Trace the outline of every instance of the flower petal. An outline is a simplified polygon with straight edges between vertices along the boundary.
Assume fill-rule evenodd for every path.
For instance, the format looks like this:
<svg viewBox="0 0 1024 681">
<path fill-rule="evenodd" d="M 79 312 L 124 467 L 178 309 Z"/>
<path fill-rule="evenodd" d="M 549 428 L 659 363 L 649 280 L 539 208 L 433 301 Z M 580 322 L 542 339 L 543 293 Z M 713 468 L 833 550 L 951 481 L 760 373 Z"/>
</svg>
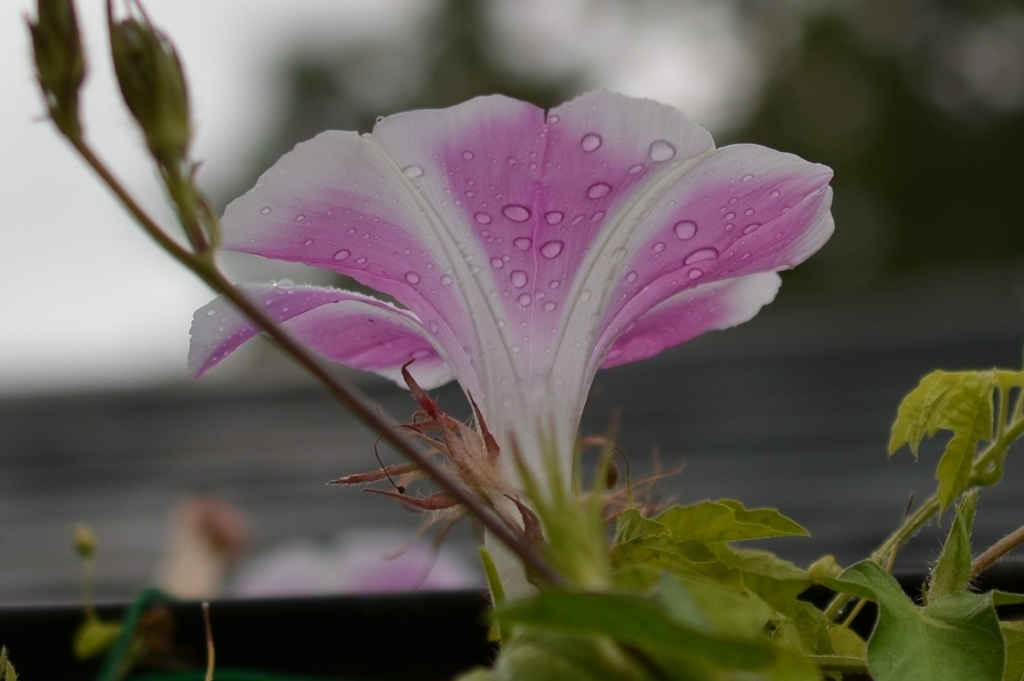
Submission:
<svg viewBox="0 0 1024 681">
<path fill-rule="evenodd" d="M 422 385 L 432 388 L 449 381 L 452 375 L 443 358 L 425 337 L 422 327 L 414 314 L 368 296 L 336 289 L 302 286 L 249 285 L 241 287 L 247 297 L 259 303 L 287 332 L 324 358 L 353 367 L 375 372 L 401 384 L 401 367 L 411 361 L 410 371 Z M 193 322 L 189 366 L 193 375 L 199 377 L 248 340 L 258 335 L 259 329 L 222 296 L 196 312 Z"/>
<path fill-rule="evenodd" d="M 767 272 L 708 284 L 683 291 L 656 306 L 638 318 L 615 340 L 599 367 L 607 368 L 651 357 L 668 348 L 674 347 L 708 331 L 725 329 L 750 320 L 765 305 L 773 300 L 782 282 L 775 272 Z"/>
</svg>

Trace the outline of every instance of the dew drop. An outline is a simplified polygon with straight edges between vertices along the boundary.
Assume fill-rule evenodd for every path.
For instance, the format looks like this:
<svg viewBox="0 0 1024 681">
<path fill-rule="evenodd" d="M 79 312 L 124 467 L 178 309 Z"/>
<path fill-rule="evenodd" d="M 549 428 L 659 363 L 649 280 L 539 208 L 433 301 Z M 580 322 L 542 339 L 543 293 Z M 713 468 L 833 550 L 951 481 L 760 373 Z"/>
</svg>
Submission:
<svg viewBox="0 0 1024 681">
<path fill-rule="evenodd" d="M 751 253 L 747 252 L 748 253 L 744 253 L 740 258 L 740 260 L 744 260 L 748 259 L 751 255 Z"/>
<path fill-rule="evenodd" d="M 656 162 L 663 162 L 672 159 L 676 154 L 676 148 L 666 140 L 660 139 L 653 142 L 650 146 L 649 151 L 649 155 L 652 160 Z"/>
<path fill-rule="evenodd" d="M 490 260 L 491 265 L 496 269 L 501 269 L 504 264 L 503 260 L 499 257 L 495 257 Z"/>
<path fill-rule="evenodd" d="M 632 271 L 627 274 L 626 278 L 626 282 L 631 284 L 635 282 L 638 278 L 638 274 L 636 271 Z"/>
<path fill-rule="evenodd" d="M 751 174 L 746 174 L 748 175 L 743 176 L 741 181 L 743 182 L 747 182 L 753 179 L 755 177 Z"/>
<path fill-rule="evenodd" d="M 365 264 L 368 260 L 364 257 L 359 257 L 355 262 L 356 264 L 361 265 Z"/>
<path fill-rule="evenodd" d="M 755 210 L 753 208 L 749 208 L 745 210 L 745 215 L 749 216 L 754 214 Z"/>
<path fill-rule="evenodd" d="M 446 274 L 441 277 L 441 283 L 445 286 L 450 286 L 452 283 L 452 277 Z"/>
<path fill-rule="evenodd" d="M 492 220 L 489 214 L 482 212 L 478 212 L 473 216 L 477 223 L 482 224 L 490 224 Z"/>
<path fill-rule="evenodd" d="M 212 309 L 210 309 L 206 311 L 206 315 L 208 316 L 212 316 L 216 315 L 216 311 Z"/>
<path fill-rule="evenodd" d="M 560 119 L 557 115 L 552 115 L 547 118 L 547 122 L 554 124 L 554 123 L 558 123 Z"/>
<path fill-rule="evenodd" d="M 605 212 L 601 211 L 597 211 L 591 218 L 591 222 L 595 223 L 599 221 L 605 217 Z"/>
<path fill-rule="evenodd" d="M 308 240 L 304 241 L 304 245 L 308 247 L 309 246 L 313 245 L 314 241 L 313 239 L 306 239 Z"/>
<path fill-rule="evenodd" d="M 673 229 L 677 237 L 681 240 L 688 240 L 694 237 L 697 231 L 697 225 L 694 221 L 688 220 L 677 222 Z"/>
<path fill-rule="evenodd" d="M 725 221 L 729 221 L 734 219 L 736 215 L 734 212 L 728 212 L 724 217 Z"/>
<path fill-rule="evenodd" d="M 419 275 L 414 272 L 410 272 L 406 273 L 404 279 L 409 283 L 414 285 L 420 283 L 421 279 Z"/>
<path fill-rule="evenodd" d="M 462 157 L 466 160 L 472 160 L 475 156 L 473 152 L 469 150 L 466 150 L 462 152 Z"/>
<path fill-rule="evenodd" d="M 274 283 L 275 287 L 286 290 L 294 288 L 294 282 L 288 278 L 284 278 Z"/>
<path fill-rule="evenodd" d="M 592 152 L 598 149 L 602 144 L 603 140 L 601 136 L 595 133 L 588 133 L 583 136 L 580 143 L 585 152 Z"/>
<path fill-rule="evenodd" d="M 598 199 L 606 196 L 611 192 L 612 188 L 608 183 L 599 182 L 601 183 L 596 183 L 590 186 L 587 191 L 587 196 L 592 199 Z"/>
<path fill-rule="evenodd" d="M 541 246 L 540 251 L 541 255 L 547 258 L 552 259 L 561 254 L 564 248 L 564 242 L 555 240 L 547 242 Z"/>
<path fill-rule="evenodd" d="M 346 259 L 350 257 L 351 253 L 347 249 L 343 249 L 338 251 L 334 254 L 333 259 L 337 261 L 341 261 Z"/>
<path fill-rule="evenodd" d="M 583 290 L 579 298 L 580 302 L 587 302 L 591 298 L 592 294 L 590 290 Z"/>
<path fill-rule="evenodd" d="M 643 170 L 644 166 L 640 164 L 636 164 L 629 169 L 629 173 L 631 174 L 635 174 L 639 173 Z"/>
<path fill-rule="evenodd" d="M 422 168 L 418 166 L 414 165 L 410 165 L 403 169 L 403 173 L 408 177 L 414 179 L 423 176 L 424 172 Z"/>
<path fill-rule="evenodd" d="M 262 208 L 260 212 L 265 215 L 270 213 L 272 210 L 270 206 L 266 206 Z"/>
<path fill-rule="evenodd" d="M 704 275 L 700 269 L 694 268 L 689 271 L 687 275 L 688 279 L 693 280 L 697 279 Z"/>
<path fill-rule="evenodd" d="M 577 216 L 573 219 L 571 224 L 574 226 L 577 225 L 585 219 L 585 216 L 581 214 Z"/>
<path fill-rule="evenodd" d="M 775 189 L 770 192 L 771 199 L 772 198 L 778 198 L 780 195 L 780 191 L 776 189 Z"/>
<path fill-rule="evenodd" d="M 515 239 L 514 238 L 513 243 L 519 250 L 526 251 L 530 249 L 532 245 L 532 240 L 527 237 L 519 237 Z"/>
<path fill-rule="evenodd" d="M 528 276 L 526 272 L 521 270 L 514 270 L 510 276 L 510 281 L 515 288 L 522 288 L 526 286 L 528 282 Z"/>
<path fill-rule="evenodd" d="M 548 301 L 543 304 L 543 309 L 548 312 L 554 311 L 557 305 L 554 301 Z"/>
<path fill-rule="evenodd" d="M 758 229 L 761 225 L 761 223 L 752 223 L 743 229 L 743 234 L 750 234 Z"/>
<path fill-rule="evenodd" d="M 434 321 L 433 320 L 429 322 L 429 329 L 434 333 L 438 333 L 439 329 L 439 328 L 438 324 Z"/>
<path fill-rule="evenodd" d="M 509 204 L 502 208 L 502 214 L 507 218 L 515 222 L 524 222 L 530 218 L 531 214 L 528 208 L 515 204 Z"/>
<path fill-rule="evenodd" d="M 300 222 L 305 221 L 306 217 L 304 214 L 300 214 L 296 216 L 295 221 Z"/>
<path fill-rule="evenodd" d="M 528 293 L 522 293 L 517 299 L 518 304 L 523 307 L 528 307 L 532 302 L 532 296 Z"/>
<path fill-rule="evenodd" d="M 690 265 L 699 262 L 718 259 L 719 253 L 717 249 L 710 247 L 696 250 L 687 256 L 684 260 L 684 265 Z"/>
<path fill-rule="evenodd" d="M 560 223 L 564 218 L 564 213 L 560 211 L 550 211 L 545 214 L 545 220 L 548 224 L 555 225 Z"/>
<path fill-rule="evenodd" d="M 652 252 L 659 253 L 665 250 L 666 246 L 663 242 L 656 242 L 652 247 Z"/>
</svg>

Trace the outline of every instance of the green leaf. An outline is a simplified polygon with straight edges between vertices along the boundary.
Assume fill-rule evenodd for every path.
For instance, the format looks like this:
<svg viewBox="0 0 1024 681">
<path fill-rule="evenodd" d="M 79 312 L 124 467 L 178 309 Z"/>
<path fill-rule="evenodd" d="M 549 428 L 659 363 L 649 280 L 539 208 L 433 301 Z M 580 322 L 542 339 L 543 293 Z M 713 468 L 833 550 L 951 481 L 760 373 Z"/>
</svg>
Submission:
<svg viewBox="0 0 1024 681">
<path fill-rule="evenodd" d="M 104 654 L 111 650 L 121 634 L 122 627 L 119 622 L 102 620 L 95 617 L 89 617 L 76 629 L 73 640 L 73 650 L 76 657 L 80 660 L 84 660 Z"/>
<path fill-rule="evenodd" d="M 1024 594 L 1019 594 L 1001 591 L 999 590 L 992 590 L 988 592 L 992 595 L 994 605 L 996 606 L 1015 605 L 1024 604 Z"/>
<path fill-rule="evenodd" d="M 874 681 L 1000 681 L 1003 677 L 1005 655 L 1003 641 L 991 596 L 962 592 L 948 596 L 923 608 L 916 607 L 902 591 L 895 579 L 878 565 L 867 561 L 854 565 L 837 578 L 826 580 L 833 588 L 877 602 L 880 612 L 877 624 L 868 643 L 868 664 Z"/>
<path fill-rule="evenodd" d="M 463 681 L 563 681 L 570 679 L 585 681 L 619 681 L 621 671 L 609 659 L 611 651 L 601 650 L 595 641 L 571 636 L 545 634 L 541 636 L 517 636 L 511 644 L 503 648 L 492 675 L 486 676 L 482 674 Z"/>
<path fill-rule="evenodd" d="M 792 563 L 784 560 L 769 552 L 756 550 L 740 550 L 721 545 L 714 548 L 716 554 L 726 565 L 739 570 L 746 588 L 782 613 L 793 616 L 804 608 L 798 598 L 811 584 L 809 574 Z"/>
<path fill-rule="evenodd" d="M 17 681 L 18 677 L 14 667 L 10 661 L 8 655 L 7 648 L 4 646 L 0 648 L 0 681 Z"/>
<path fill-rule="evenodd" d="M 773 509 L 762 509 L 746 510 L 737 502 L 731 500 L 717 501 L 706 500 L 689 506 L 674 506 L 659 514 L 653 519 L 668 528 L 673 538 L 686 539 L 703 543 L 727 542 L 783 536 L 810 536 L 806 529 Z"/>
<path fill-rule="evenodd" d="M 899 408 L 896 421 L 893 426 L 889 446 L 889 455 L 893 454 L 906 443 L 916 458 L 922 437 L 933 437 L 939 429 L 952 431 L 953 435 L 940 460 L 936 474 L 939 484 L 938 495 L 942 510 L 947 509 L 966 486 L 979 442 L 992 438 L 993 422 L 993 391 L 996 385 L 996 372 L 952 372 L 936 371 L 923 378 L 919 385 L 905 397 Z"/>
<path fill-rule="evenodd" d="M 648 537 L 668 535 L 669 531 L 665 525 L 644 517 L 635 509 L 627 509 L 617 518 L 616 531 L 613 541 L 613 545 Z"/>
<path fill-rule="evenodd" d="M 705 578 L 688 575 L 666 575 L 661 580 L 658 600 L 669 614 L 680 623 L 700 629 L 703 621 L 703 629 L 741 637 L 753 638 L 764 634 L 766 625 L 773 614 L 773 609 L 763 601 L 749 593 L 722 585 Z M 693 615 L 694 610 L 700 618 Z"/>
<path fill-rule="evenodd" d="M 1024 681 L 1024 622 L 1001 622 L 1000 626 L 1004 638 L 1006 650 L 1006 663 L 1002 681 Z"/>
<path fill-rule="evenodd" d="M 775 660 L 776 652 L 764 643 L 755 643 L 712 634 L 679 623 L 649 599 L 609 593 L 576 593 L 549 591 L 529 600 L 509 604 L 494 612 L 499 621 L 538 630 L 580 636 L 606 636 L 620 643 L 654 654 L 734 669 L 758 670 L 769 668 Z"/>
<path fill-rule="evenodd" d="M 976 491 L 965 495 L 957 507 L 955 518 L 939 558 L 931 573 L 925 594 L 926 603 L 932 603 L 953 595 L 967 591 L 972 575 L 972 558 L 970 538 L 977 506 L 978 495 Z"/>
</svg>

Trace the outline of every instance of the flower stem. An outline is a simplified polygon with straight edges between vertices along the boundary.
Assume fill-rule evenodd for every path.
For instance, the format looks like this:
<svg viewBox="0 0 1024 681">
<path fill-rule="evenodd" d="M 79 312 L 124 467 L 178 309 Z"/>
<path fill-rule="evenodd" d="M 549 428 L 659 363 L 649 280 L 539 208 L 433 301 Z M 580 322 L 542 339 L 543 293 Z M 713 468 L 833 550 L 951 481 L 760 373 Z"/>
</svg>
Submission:
<svg viewBox="0 0 1024 681">
<path fill-rule="evenodd" d="M 315 356 L 289 335 L 258 306 L 245 297 L 219 270 L 210 251 L 193 253 L 176 242 L 145 212 L 96 155 L 83 139 L 70 139 L 72 144 L 115 195 L 147 234 L 175 259 L 202 279 L 208 286 L 228 299 L 279 345 L 282 350 L 317 379 L 333 397 L 404 456 L 422 469 L 424 473 L 465 507 L 467 511 L 541 577 L 553 585 L 563 584 L 563 579 L 555 571 L 476 496 L 447 471 L 440 467 L 427 455 L 399 433 L 393 420 L 380 414 L 360 392 L 331 375 Z"/>
<path fill-rule="evenodd" d="M 1024 525 L 998 541 L 973 560 L 971 568 L 972 570 L 972 577 L 976 577 L 987 569 L 998 560 L 1011 551 L 1024 543 Z"/>
</svg>

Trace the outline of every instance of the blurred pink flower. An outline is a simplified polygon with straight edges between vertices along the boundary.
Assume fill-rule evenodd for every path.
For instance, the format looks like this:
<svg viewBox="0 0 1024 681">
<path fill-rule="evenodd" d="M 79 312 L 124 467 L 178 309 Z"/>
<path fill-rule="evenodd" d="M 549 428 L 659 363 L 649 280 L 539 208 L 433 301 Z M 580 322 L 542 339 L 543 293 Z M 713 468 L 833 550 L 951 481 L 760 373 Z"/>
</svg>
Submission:
<svg viewBox="0 0 1024 681">
<path fill-rule="evenodd" d="M 229 205 L 223 220 L 226 249 L 332 269 L 396 299 L 404 308 L 351 292 L 299 285 L 251 285 L 246 288 L 287 330 L 325 358 L 400 380 L 400 367 L 415 359 L 409 370 L 425 389 L 455 379 L 473 396 L 503 452 L 515 441 L 536 471 L 543 451 L 555 448 L 567 473 L 587 392 L 598 369 L 647 358 L 709 330 L 729 327 L 747 320 L 775 296 L 780 283 L 777 271 L 795 266 L 819 249 L 832 233 L 830 169 L 754 144 L 715 149 L 709 133 L 669 105 L 595 91 L 545 113 L 533 105 L 500 96 L 481 97 L 448 109 L 409 112 L 380 120 L 371 135 L 327 131 L 282 157 L 249 192 Z M 190 368 L 200 376 L 258 331 L 221 299 L 196 312 Z"/>
</svg>

